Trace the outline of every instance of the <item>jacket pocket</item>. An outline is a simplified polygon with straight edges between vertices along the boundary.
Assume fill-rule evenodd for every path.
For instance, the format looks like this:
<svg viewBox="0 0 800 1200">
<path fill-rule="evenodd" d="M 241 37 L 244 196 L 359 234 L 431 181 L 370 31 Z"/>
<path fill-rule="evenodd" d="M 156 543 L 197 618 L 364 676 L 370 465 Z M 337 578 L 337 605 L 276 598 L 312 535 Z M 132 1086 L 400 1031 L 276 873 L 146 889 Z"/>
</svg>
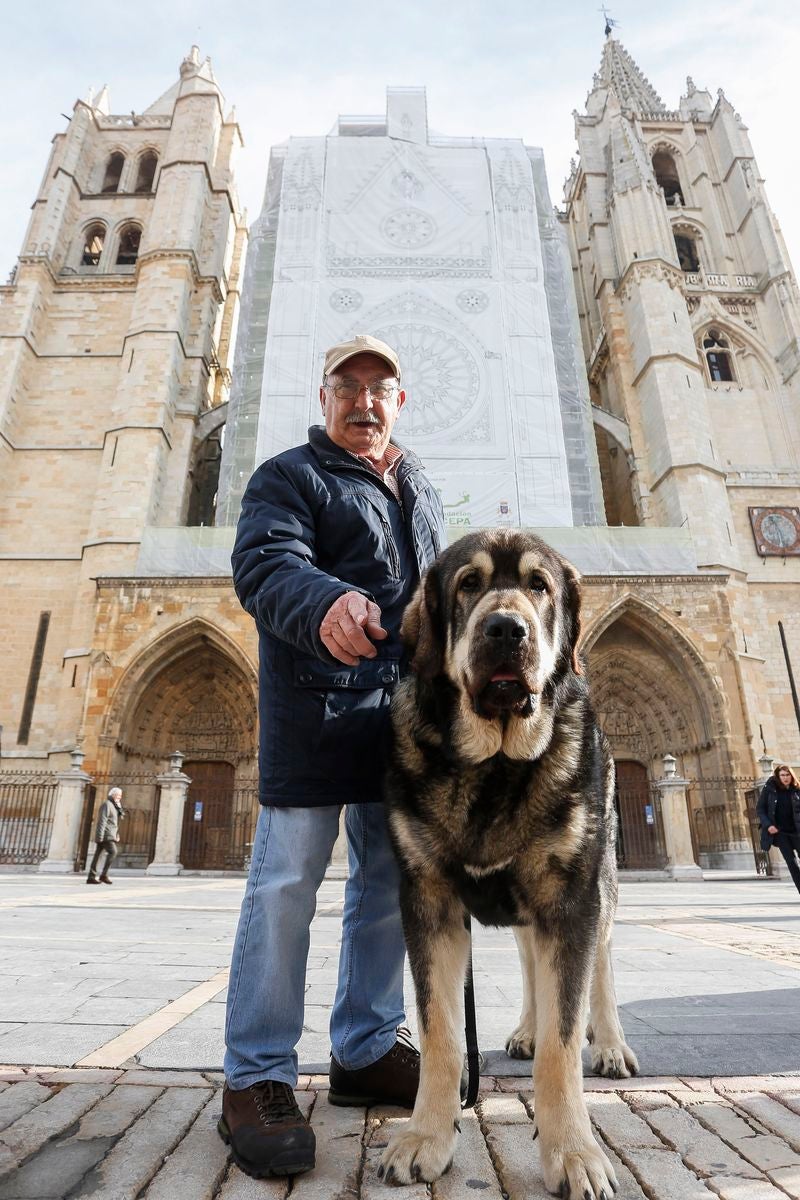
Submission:
<svg viewBox="0 0 800 1200">
<path fill-rule="evenodd" d="M 299 704 L 306 712 L 313 703 L 317 718 L 307 746 L 307 756 L 313 759 L 310 765 L 313 775 L 317 778 L 364 781 L 374 776 L 375 787 L 379 788 L 388 742 L 390 693 L 400 676 L 400 663 L 397 659 L 368 660 L 351 667 L 344 665 L 333 667 L 314 659 L 295 663 L 295 686 Z"/>
</svg>

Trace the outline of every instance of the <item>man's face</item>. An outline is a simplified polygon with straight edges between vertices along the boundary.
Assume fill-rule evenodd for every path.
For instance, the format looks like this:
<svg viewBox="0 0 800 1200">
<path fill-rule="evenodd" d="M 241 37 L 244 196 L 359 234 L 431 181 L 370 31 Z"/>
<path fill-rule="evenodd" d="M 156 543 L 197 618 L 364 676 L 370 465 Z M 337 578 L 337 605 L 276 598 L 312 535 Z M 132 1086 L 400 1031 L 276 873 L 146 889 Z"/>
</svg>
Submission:
<svg viewBox="0 0 800 1200">
<path fill-rule="evenodd" d="M 377 356 L 365 352 L 346 361 L 320 388 L 320 399 L 327 433 L 333 442 L 350 452 L 376 459 L 381 458 L 385 451 L 398 415 L 405 401 L 405 393 L 401 390 L 387 363 Z M 351 388 L 353 397 L 335 395 L 336 389 Z M 373 395 L 371 388 L 386 391 L 385 395 Z"/>
</svg>

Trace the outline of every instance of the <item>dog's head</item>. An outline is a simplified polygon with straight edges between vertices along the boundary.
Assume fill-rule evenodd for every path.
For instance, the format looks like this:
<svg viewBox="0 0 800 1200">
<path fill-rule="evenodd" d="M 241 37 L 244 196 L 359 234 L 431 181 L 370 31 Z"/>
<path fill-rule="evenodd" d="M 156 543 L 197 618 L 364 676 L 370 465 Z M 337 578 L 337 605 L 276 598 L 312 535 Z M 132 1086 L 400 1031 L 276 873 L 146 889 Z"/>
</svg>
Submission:
<svg viewBox="0 0 800 1200">
<path fill-rule="evenodd" d="M 541 540 L 521 530 L 495 530 L 466 535 L 444 552 L 426 573 L 404 615 L 402 631 L 405 642 L 413 651 L 412 667 L 419 676 L 428 680 L 443 675 L 470 698 L 474 713 L 491 721 L 502 715 L 530 716 L 548 682 L 571 672 L 583 674 L 578 652 L 581 625 L 579 577 L 575 569 Z"/>
</svg>

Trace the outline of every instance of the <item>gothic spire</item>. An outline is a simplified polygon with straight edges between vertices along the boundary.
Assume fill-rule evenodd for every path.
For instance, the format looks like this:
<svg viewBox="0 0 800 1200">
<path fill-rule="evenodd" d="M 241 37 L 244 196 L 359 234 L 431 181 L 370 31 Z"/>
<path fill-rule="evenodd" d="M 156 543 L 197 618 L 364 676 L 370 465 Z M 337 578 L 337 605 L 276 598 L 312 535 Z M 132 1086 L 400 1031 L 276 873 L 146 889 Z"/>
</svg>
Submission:
<svg viewBox="0 0 800 1200">
<path fill-rule="evenodd" d="M 660 97 L 629 54 L 617 39 L 608 36 L 605 41 L 599 74 L 597 82 L 614 90 L 622 106 L 640 113 L 664 112 L 666 109 Z"/>
</svg>

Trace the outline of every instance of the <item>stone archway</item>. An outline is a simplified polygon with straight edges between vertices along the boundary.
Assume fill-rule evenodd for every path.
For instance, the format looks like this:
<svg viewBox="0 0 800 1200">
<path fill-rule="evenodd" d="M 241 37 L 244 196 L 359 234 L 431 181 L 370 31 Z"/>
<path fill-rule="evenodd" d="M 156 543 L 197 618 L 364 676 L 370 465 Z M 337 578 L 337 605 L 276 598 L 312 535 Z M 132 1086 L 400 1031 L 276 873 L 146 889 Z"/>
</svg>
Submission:
<svg viewBox="0 0 800 1200">
<path fill-rule="evenodd" d="M 228 761 L 240 772 L 252 774 L 256 752 L 256 704 L 253 685 L 240 668 L 214 640 L 201 633 L 183 646 L 180 654 L 167 654 L 167 660 L 160 668 L 156 663 L 121 721 L 117 746 L 128 758 L 144 763 L 162 763 L 175 748 L 194 761 Z"/>
<path fill-rule="evenodd" d="M 197 618 L 169 630 L 143 649 L 127 667 L 111 698 L 103 728 L 102 743 L 113 750 L 108 769 L 121 768 L 130 771 L 161 771 L 167 768 L 168 755 L 177 750 L 193 760 L 225 760 L 233 763 L 239 776 L 254 777 L 257 748 L 257 675 L 254 667 L 226 635 L 206 620 Z"/>
<path fill-rule="evenodd" d="M 726 716 L 720 691 L 693 644 L 656 610 L 635 597 L 625 597 L 589 635 L 586 653 L 594 707 L 618 768 L 618 790 L 626 792 L 625 802 L 618 805 L 621 827 L 621 844 L 637 848 L 636 861 L 625 865 L 651 865 L 643 860 L 658 855 L 659 821 L 652 783 L 662 775 L 664 754 L 676 755 L 678 773 L 689 778 L 730 773 L 726 753 Z"/>
<path fill-rule="evenodd" d="M 589 634 L 584 645 L 591 677 L 593 702 L 602 728 L 609 739 L 615 757 L 644 764 L 652 774 L 660 774 L 661 759 L 668 753 L 676 755 L 680 774 L 724 774 L 729 764 L 724 760 L 727 722 L 722 695 L 713 677 L 692 642 L 656 609 L 630 595 L 615 606 Z"/>
<path fill-rule="evenodd" d="M 168 768 L 170 753 L 181 750 L 186 764 L 192 766 L 186 811 L 192 814 L 187 853 L 191 867 L 242 867 L 258 808 L 256 774 L 257 738 L 257 674 L 242 652 L 221 631 L 204 619 L 194 618 L 166 632 L 139 653 L 125 671 L 112 698 L 105 721 L 103 741 L 108 748 L 107 778 L 122 785 L 137 821 L 154 834 L 159 807 L 156 777 Z"/>
</svg>

